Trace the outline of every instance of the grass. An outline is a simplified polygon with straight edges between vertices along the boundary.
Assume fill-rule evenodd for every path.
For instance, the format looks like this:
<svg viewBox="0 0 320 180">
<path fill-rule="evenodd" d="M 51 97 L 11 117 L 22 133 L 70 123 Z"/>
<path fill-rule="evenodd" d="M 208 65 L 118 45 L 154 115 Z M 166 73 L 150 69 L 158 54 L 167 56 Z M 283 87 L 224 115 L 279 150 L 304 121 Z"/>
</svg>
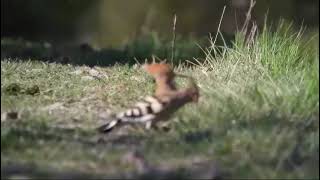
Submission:
<svg viewBox="0 0 320 180">
<path fill-rule="evenodd" d="M 146 132 L 138 128 L 130 128 L 107 135 L 98 134 L 95 129 L 109 113 L 124 109 L 128 102 L 139 99 L 145 94 L 151 94 L 153 87 L 152 79 L 135 66 L 117 64 L 113 66 L 92 68 L 85 66 L 68 65 L 21 59 L 2 58 L 1 65 L 1 177 L 8 176 L 11 165 L 33 167 L 32 172 L 27 171 L 27 175 L 35 177 L 77 173 L 81 177 L 118 177 L 126 171 L 131 171 L 133 167 L 121 161 L 122 155 L 129 150 L 140 149 L 153 164 L 162 164 L 166 166 L 181 167 L 188 165 L 196 158 L 207 160 L 215 160 L 221 168 L 234 178 L 298 178 L 319 179 L 319 59 L 315 41 L 307 41 L 286 25 L 280 25 L 277 31 L 272 32 L 266 28 L 256 38 L 253 44 L 247 46 L 239 33 L 232 48 L 226 46 L 217 48 L 214 44 L 204 50 L 205 60 L 192 67 L 176 63 L 176 71 L 193 76 L 197 81 L 201 91 L 201 98 L 198 104 L 189 104 L 178 112 L 172 119 L 171 130 L 167 133 L 155 131 Z M 7 112 L 18 112 L 18 118 L 3 118 Z M 179 78 L 178 82 L 182 87 L 186 83 Z M 218 50 L 220 55 L 211 55 Z"/>
</svg>

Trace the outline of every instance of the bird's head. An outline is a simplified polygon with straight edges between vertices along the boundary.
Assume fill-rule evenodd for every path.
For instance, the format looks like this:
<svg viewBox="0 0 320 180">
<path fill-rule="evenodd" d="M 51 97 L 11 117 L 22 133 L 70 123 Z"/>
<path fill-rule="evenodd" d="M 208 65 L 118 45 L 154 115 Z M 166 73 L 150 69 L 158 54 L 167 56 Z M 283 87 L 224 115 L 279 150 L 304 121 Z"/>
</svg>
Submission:
<svg viewBox="0 0 320 180">
<path fill-rule="evenodd" d="M 170 79 L 174 78 L 175 74 L 173 71 L 172 67 L 168 64 L 164 63 L 153 63 L 151 64 L 146 64 L 142 65 L 142 69 L 144 70 L 156 79 L 163 78 L 168 78 Z"/>
</svg>

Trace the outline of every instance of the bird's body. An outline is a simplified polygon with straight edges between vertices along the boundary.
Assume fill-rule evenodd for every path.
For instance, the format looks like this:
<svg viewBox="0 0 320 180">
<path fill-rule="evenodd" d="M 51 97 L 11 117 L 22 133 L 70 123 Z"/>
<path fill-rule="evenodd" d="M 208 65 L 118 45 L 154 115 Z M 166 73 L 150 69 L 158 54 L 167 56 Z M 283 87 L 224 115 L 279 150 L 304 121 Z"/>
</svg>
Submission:
<svg viewBox="0 0 320 180">
<path fill-rule="evenodd" d="M 191 87 L 181 90 L 177 90 L 174 81 L 174 76 L 176 76 L 168 65 L 164 64 L 152 64 L 150 65 L 144 65 L 144 69 L 155 78 L 156 82 L 156 88 L 155 95 L 151 96 L 147 96 L 142 100 L 136 103 L 130 108 L 122 112 L 116 114 L 114 118 L 107 124 L 103 125 L 98 128 L 100 132 L 108 132 L 117 126 L 135 123 L 144 123 L 146 128 L 149 129 L 158 122 L 169 119 L 171 115 L 181 107 L 187 103 L 192 101 L 196 101 L 199 95 L 198 90 L 194 82 Z"/>
</svg>

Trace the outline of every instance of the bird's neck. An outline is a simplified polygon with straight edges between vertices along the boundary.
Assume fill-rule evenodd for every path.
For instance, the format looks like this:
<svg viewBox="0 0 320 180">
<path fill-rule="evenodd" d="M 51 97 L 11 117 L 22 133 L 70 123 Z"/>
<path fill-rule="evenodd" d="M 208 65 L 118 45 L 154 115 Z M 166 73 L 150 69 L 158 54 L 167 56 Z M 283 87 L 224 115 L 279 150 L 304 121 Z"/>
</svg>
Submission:
<svg viewBox="0 0 320 180">
<path fill-rule="evenodd" d="M 178 90 L 177 89 L 173 80 L 173 78 L 165 77 L 161 77 L 163 78 L 157 78 L 156 81 L 156 89 L 155 94 L 158 95 L 165 94 L 171 92 Z"/>
</svg>

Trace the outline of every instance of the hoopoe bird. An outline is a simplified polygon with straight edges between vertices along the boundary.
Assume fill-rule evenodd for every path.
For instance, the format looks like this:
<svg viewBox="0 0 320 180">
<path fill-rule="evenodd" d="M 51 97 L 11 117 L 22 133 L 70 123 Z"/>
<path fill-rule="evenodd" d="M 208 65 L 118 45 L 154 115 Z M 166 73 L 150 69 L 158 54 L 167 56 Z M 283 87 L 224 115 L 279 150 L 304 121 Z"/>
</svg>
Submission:
<svg viewBox="0 0 320 180">
<path fill-rule="evenodd" d="M 125 111 L 116 114 L 114 118 L 109 122 L 97 128 L 101 132 L 108 132 L 115 128 L 115 127 L 135 123 L 144 123 L 146 129 L 149 129 L 155 125 L 160 121 L 168 120 L 173 113 L 186 104 L 190 102 L 197 102 L 199 97 L 199 91 L 197 86 L 194 81 L 191 77 L 179 74 L 174 73 L 170 65 L 163 63 L 155 63 L 151 64 L 146 64 L 141 67 L 155 79 L 156 86 L 155 93 L 153 96 L 147 96 L 142 100 L 133 105 L 133 106 Z M 190 83 L 189 87 L 184 89 L 178 90 L 174 81 L 174 78 L 178 76 L 184 78 L 188 78 Z"/>
</svg>

